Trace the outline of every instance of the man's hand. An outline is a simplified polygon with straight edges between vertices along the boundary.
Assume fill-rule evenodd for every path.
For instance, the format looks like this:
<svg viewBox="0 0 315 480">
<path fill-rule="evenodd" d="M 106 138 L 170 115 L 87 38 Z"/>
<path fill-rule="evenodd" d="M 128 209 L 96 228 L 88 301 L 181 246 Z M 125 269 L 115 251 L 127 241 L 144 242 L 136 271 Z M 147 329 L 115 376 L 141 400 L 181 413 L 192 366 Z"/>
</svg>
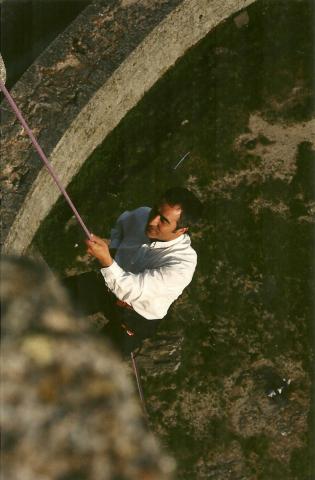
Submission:
<svg viewBox="0 0 315 480">
<path fill-rule="evenodd" d="M 86 240 L 87 248 L 87 253 L 95 257 L 100 262 L 103 267 L 108 267 L 114 262 L 110 254 L 108 244 L 109 246 L 109 241 L 100 238 L 93 234 L 91 234 L 91 240 Z"/>
</svg>

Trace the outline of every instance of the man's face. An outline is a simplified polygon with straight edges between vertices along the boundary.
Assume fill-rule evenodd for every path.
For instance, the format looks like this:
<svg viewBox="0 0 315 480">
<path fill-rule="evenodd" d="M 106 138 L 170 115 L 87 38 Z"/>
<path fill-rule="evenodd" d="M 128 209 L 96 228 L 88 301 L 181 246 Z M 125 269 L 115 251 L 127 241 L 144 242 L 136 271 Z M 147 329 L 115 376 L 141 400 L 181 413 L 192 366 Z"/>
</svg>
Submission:
<svg viewBox="0 0 315 480">
<path fill-rule="evenodd" d="M 148 238 L 152 240 L 165 241 L 169 241 L 174 239 L 178 237 L 187 231 L 187 228 L 181 228 L 177 229 L 177 222 L 180 218 L 181 212 L 181 207 L 178 205 L 170 205 L 166 203 L 159 204 L 161 205 L 153 207 L 150 213 L 146 227 L 145 232 Z"/>
</svg>

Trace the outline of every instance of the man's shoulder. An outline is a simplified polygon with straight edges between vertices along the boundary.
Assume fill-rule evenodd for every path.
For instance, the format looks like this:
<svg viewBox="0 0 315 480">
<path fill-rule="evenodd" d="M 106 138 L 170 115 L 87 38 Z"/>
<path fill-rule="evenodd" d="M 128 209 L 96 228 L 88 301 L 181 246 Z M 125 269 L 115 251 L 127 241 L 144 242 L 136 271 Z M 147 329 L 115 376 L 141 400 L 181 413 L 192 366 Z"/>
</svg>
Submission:
<svg viewBox="0 0 315 480">
<path fill-rule="evenodd" d="M 197 254 L 193 247 L 191 245 L 191 240 L 189 236 L 190 235 L 184 234 L 176 244 L 172 246 L 171 251 L 171 256 L 173 256 L 173 258 L 177 258 L 180 263 L 185 262 L 183 263 L 188 263 L 194 265 L 196 265 L 197 261 Z"/>
<path fill-rule="evenodd" d="M 147 218 L 151 209 L 152 208 L 144 206 L 131 210 L 127 210 L 122 213 L 118 218 L 118 221 L 123 222 L 127 222 L 131 220 L 143 220 Z"/>
<path fill-rule="evenodd" d="M 130 211 L 129 212 L 128 218 L 129 222 L 131 222 L 135 224 L 145 224 L 147 221 L 151 208 L 146 206 L 142 206 Z"/>
<path fill-rule="evenodd" d="M 187 256 L 188 257 L 189 257 L 192 262 L 193 263 L 197 263 L 197 253 L 193 247 L 192 246 L 190 241 L 190 237 L 187 235 L 189 239 L 189 240 L 186 244 L 185 252 Z"/>
<path fill-rule="evenodd" d="M 147 216 L 151 210 L 151 208 L 147 206 L 141 206 L 131 211 L 130 213 L 138 217 L 138 216 L 140 217 Z"/>
</svg>

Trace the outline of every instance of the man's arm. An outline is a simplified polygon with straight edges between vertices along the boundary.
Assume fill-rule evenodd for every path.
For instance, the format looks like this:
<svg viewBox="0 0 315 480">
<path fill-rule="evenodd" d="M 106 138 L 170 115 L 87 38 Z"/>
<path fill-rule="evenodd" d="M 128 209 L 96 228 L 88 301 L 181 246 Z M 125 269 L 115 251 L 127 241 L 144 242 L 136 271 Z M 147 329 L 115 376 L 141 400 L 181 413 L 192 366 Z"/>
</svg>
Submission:
<svg viewBox="0 0 315 480">
<path fill-rule="evenodd" d="M 123 222 L 129 217 L 130 213 L 131 212 L 127 210 L 122 213 L 118 218 L 114 226 L 111 230 L 110 236 L 111 244 L 111 249 L 115 249 L 117 250 L 120 244 L 123 239 Z"/>
<path fill-rule="evenodd" d="M 136 274 L 123 270 L 113 259 L 110 255 L 107 242 L 94 235 L 92 240 L 87 240 L 88 252 L 100 261 L 103 268 L 101 269 L 105 282 L 110 290 L 115 294 L 117 298 L 131 305 L 137 313 L 148 319 L 156 319 L 163 318 L 166 314 L 169 307 L 178 297 L 191 280 L 196 266 L 196 257 L 193 253 L 190 258 L 178 262 L 174 261 L 168 265 L 154 269 L 147 269 L 140 273 Z"/>
<path fill-rule="evenodd" d="M 124 237 L 124 233 L 123 224 L 129 216 L 131 212 L 127 210 L 122 213 L 118 218 L 114 226 L 111 230 L 110 235 L 110 241 L 109 250 L 112 257 L 113 258 L 115 258 L 115 256 L 120 245 Z"/>
<path fill-rule="evenodd" d="M 135 274 L 130 272 L 125 271 L 114 261 L 111 266 L 101 269 L 102 274 L 109 289 L 115 294 L 117 298 L 131 305 L 135 311 L 148 320 L 153 319 L 159 319 L 165 316 L 170 306 L 179 296 L 192 279 L 194 268 L 188 270 L 182 265 L 170 265 L 152 269 L 147 269 L 140 273 Z"/>
</svg>

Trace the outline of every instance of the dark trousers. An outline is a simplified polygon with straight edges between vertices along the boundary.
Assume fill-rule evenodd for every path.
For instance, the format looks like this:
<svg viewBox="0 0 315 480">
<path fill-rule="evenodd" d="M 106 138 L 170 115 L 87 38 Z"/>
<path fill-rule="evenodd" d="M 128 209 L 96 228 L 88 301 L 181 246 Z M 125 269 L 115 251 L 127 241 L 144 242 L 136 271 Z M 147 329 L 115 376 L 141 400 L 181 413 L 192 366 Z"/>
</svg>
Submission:
<svg viewBox="0 0 315 480">
<path fill-rule="evenodd" d="M 106 335 L 120 352 L 124 356 L 130 355 L 130 353 L 140 347 L 144 339 L 152 337 L 155 333 L 161 320 L 148 320 L 138 314 L 133 310 L 117 306 L 116 301 L 116 297 L 107 289 L 102 273 L 93 271 L 64 279 L 63 283 L 69 294 L 73 303 L 79 311 L 86 315 L 102 312 L 109 321 L 102 330 L 102 334 Z M 133 333 L 133 335 L 128 334 L 127 330 Z"/>
</svg>

